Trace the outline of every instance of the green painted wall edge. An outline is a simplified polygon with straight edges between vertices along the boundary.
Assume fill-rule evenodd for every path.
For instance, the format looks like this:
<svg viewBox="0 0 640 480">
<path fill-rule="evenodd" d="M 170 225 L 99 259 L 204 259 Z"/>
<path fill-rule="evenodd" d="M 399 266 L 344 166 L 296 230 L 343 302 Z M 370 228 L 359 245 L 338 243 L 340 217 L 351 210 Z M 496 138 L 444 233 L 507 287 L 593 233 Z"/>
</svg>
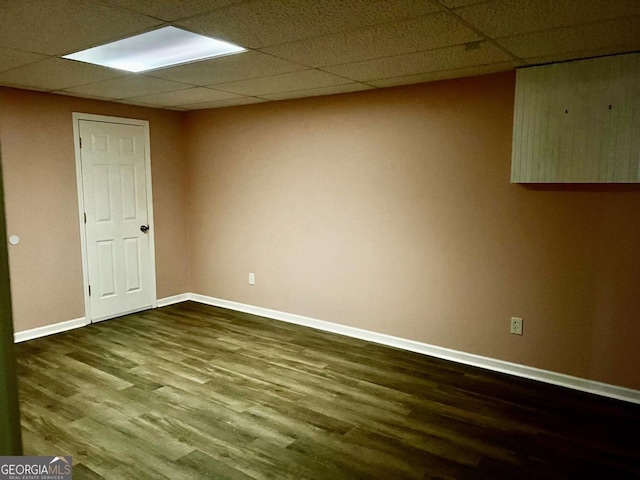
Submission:
<svg viewBox="0 0 640 480">
<path fill-rule="evenodd" d="M 22 449 L 18 395 L 18 389 L 15 363 L 13 325 L 11 303 L 10 285 L 5 215 L 4 194 L 1 165 L 2 161 L 1 148 L 0 144 L 0 456 L 13 456 L 22 455 Z"/>
</svg>

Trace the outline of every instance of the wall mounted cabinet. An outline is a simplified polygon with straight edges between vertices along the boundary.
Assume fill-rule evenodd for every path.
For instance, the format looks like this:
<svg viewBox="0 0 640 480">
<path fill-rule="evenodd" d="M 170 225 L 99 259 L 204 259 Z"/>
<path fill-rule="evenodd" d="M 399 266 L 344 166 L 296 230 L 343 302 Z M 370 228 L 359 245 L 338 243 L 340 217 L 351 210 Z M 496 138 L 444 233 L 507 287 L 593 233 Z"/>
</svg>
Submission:
<svg viewBox="0 0 640 480">
<path fill-rule="evenodd" d="M 520 69 L 517 73 L 513 141 L 511 181 L 517 183 L 640 183 L 640 54 L 627 54 Z"/>
</svg>

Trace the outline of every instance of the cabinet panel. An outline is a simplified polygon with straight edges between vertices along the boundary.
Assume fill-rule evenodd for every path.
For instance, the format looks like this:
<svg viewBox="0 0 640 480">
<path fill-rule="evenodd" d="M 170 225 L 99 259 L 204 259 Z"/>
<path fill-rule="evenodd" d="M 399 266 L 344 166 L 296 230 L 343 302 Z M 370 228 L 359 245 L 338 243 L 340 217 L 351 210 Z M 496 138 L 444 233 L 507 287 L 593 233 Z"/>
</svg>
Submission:
<svg viewBox="0 0 640 480">
<path fill-rule="evenodd" d="M 640 138 L 640 54 L 629 54 L 521 69 L 517 71 L 511 181 L 515 183 L 570 183 L 639 182 Z"/>
</svg>

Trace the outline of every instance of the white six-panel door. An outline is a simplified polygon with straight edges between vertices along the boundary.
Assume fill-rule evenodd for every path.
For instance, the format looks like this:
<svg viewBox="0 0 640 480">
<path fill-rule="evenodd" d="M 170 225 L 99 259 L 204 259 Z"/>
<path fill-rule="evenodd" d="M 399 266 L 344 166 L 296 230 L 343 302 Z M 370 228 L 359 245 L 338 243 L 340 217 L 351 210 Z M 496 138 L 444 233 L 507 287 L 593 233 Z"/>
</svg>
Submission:
<svg viewBox="0 0 640 480">
<path fill-rule="evenodd" d="M 155 282 L 153 265 L 148 198 L 148 159 L 146 131 L 144 126 L 82 119 L 77 119 L 78 140 L 81 168 L 84 231 L 88 304 L 90 321 L 98 321 L 151 307 L 155 304 Z"/>
</svg>

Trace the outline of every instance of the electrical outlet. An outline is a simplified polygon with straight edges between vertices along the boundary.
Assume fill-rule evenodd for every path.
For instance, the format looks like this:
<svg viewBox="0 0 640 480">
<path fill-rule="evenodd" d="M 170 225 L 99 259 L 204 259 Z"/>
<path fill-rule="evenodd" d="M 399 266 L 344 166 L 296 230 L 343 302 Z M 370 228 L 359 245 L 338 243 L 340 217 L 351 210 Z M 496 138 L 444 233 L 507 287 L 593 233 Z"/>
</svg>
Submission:
<svg viewBox="0 0 640 480">
<path fill-rule="evenodd" d="M 249 273 L 249 284 L 251 285 L 255 285 L 255 274 L 253 273 Z"/>
<path fill-rule="evenodd" d="M 512 317 L 511 320 L 511 326 L 510 333 L 513 334 L 518 335 L 522 335 L 523 333 L 523 319 L 518 317 Z"/>
</svg>

